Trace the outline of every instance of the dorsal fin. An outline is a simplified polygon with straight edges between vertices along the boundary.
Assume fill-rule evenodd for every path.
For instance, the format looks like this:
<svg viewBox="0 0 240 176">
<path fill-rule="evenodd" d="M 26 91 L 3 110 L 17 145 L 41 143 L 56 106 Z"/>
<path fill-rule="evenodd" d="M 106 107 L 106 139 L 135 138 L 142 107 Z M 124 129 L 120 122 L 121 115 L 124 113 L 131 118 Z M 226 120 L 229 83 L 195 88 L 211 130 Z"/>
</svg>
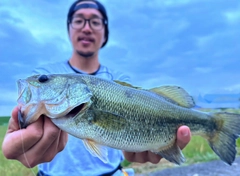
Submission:
<svg viewBox="0 0 240 176">
<path fill-rule="evenodd" d="M 192 96 L 191 96 L 182 88 L 178 86 L 160 86 L 162 87 L 153 88 L 149 90 L 157 94 L 162 96 L 171 102 L 183 107 L 190 108 L 194 107 L 195 105 L 195 103 Z"/>
<path fill-rule="evenodd" d="M 137 89 L 141 89 L 141 87 L 137 87 L 125 82 L 117 80 L 114 80 L 115 83 L 125 86 Z"/>
</svg>

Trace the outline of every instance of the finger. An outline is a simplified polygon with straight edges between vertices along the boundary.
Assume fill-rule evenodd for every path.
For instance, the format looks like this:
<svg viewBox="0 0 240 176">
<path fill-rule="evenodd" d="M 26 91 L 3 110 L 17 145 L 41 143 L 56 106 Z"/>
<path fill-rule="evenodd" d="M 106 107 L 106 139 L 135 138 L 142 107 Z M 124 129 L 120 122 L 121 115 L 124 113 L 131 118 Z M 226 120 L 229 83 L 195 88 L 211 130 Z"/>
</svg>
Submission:
<svg viewBox="0 0 240 176">
<path fill-rule="evenodd" d="M 33 146 L 42 138 L 43 132 L 43 122 L 42 118 L 39 118 L 37 121 L 30 125 L 25 129 L 14 131 L 10 133 L 9 132 L 9 131 L 20 127 L 16 127 L 16 124 L 11 124 L 9 128 L 8 134 L 7 133 L 3 142 L 3 151 L 6 158 L 10 159 L 14 159 L 30 149 Z M 14 113 L 16 112 L 16 118 L 14 117 L 13 117 L 11 122 L 9 123 L 14 123 L 15 119 L 16 121 L 17 116 L 17 111 L 16 111 L 12 112 Z"/>
<path fill-rule="evenodd" d="M 45 162 L 50 162 L 55 156 L 58 152 L 58 148 L 60 136 L 61 134 L 61 130 L 59 130 L 58 133 L 57 138 L 52 140 L 49 144 L 50 145 L 45 146 L 45 149 L 40 151 L 38 151 L 38 148 L 41 146 L 34 146 L 34 148 L 33 148 L 17 158 L 18 160 L 22 162 L 22 164 L 29 168 L 35 167 L 37 164 Z M 31 156 L 36 156 L 36 154 L 40 157 L 33 157 Z"/>
<path fill-rule="evenodd" d="M 134 152 L 129 152 L 123 151 L 125 159 L 129 161 L 130 162 L 138 162 L 143 163 L 144 161 L 143 160 L 143 156 L 141 157 L 139 157 L 139 154 Z M 140 153 L 143 155 L 143 152 Z"/>
<path fill-rule="evenodd" d="M 51 120 L 47 117 L 44 117 L 43 134 L 42 138 L 41 139 L 38 143 L 34 148 L 34 150 L 38 151 L 42 151 L 43 154 L 52 144 L 56 139 L 58 139 L 59 136 L 61 131 L 58 127 L 53 124 Z"/>
<path fill-rule="evenodd" d="M 133 162 L 144 163 L 148 161 L 148 152 L 146 151 L 138 153 L 134 153 L 132 160 L 133 158 Z"/>
<path fill-rule="evenodd" d="M 35 145 L 25 153 L 25 156 L 19 156 L 18 160 L 24 161 L 26 162 L 24 158 L 26 156 L 28 161 L 25 163 L 27 167 L 31 166 L 32 167 L 41 162 L 47 162 L 53 159 L 57 152 L 58 139 L 59 139 L 61 132 L 61 130 L 53 124 L 49 118 L 48 117 L 44 117 L 43 134 L 42 138 L 38 141 L 39 142 Z M 37 155 L 42 157 L 36 158 L 38 159 L 31 157 Z"/>
<path fill-rule="evenodd" d="M 44 158 L 44 162 L 48 162 L 52 160 L 58 152 L 62 151 L 64 148 L 67 142 L 68 136 L 69 135 L 65 132 L 61 130 L 59 130 L 59 132 L 58 136 L 52 144 L 53 145 L 50 145 L 48 149 L 45 151 L 44 156 L 45 154 Z"/>
<path fill-rule="evenodd" d="M 182 149 L 188 144 L 191 138 L 191 133 L 189 127 L 185 126 L 181 126 L 181 128 L 180 126 L 177 132 L 177 145 Z"/>
<path fill-rule="evenodd" d="M 59 140 L 58 149 L 57 148 L 58 152 L 59 152 L 63 150 L 66 145 L 66 144 L 68 140 L 68 134 L 65 132 L 61 130 L 61 132 Z"/>
<path fill-rule="evenodd" d="M 133 152 L 129 152 L 123 151 L 124 157 L 124 158 L 130 162 L 133 162 L 133 157 L 134 159 L 135 153 Z"/>
<path fill-rule="evenodd" d="M 32 163 L 31 167 L 33 167 L 38 164 L 44 162 L 48 162 L 52 161 L 52 160 L 56 155 L 59 152 L 63 150 L 67 142 L 68 136 L 69 135 L 65 132 L 61 130 L 59 130 L 59 133 L 57 139 L 56 138 L 53 142 L 45 152 L 42 156 L 42 158 L 38 160 L 40 161 L 35 161 L 35 163 Z"/>
<path fill-rule="evenodd" d="M 18 113 L 19 109 L 17 106 L 13 109 L 11 117 L 9 120 L 7 133 L 10 133 L 16 131 L 20 129 L 19 127 L 18 120 Z"/>
<path fill-rule="evenodd" d="M 61 138 L 61 130 L 58 130 L 58 131 L 57 135 L 55 139 L 53 137 L 53 140 L 51 144 L 50 144 L 48 148 L 46 148 L 44 153 L 43 154 L 42 160 L 44 160 L 44 162 L 50 162 L 55 156 L 58 152 L 59 139 Z"/>
<path fill-rule="evenodd" d="M 57 153 L 63 150 L 67 142 L 68 136 L 69 135 L 65 132 L 61 130 L 59 130 L 59 134 L 58 137 L 46 151 L 43 156 L 43 157 L 42 161 L 46 162 L 50 162 L 55 156 Z"/>
<path fill-rule="evenodd" d="M 148 156 L 149 162 L 154 163 L 152 164 L 156 164 L 163 158 L 161 156 L 156 154 L 149 151 L 148 152 Z"/>
</svg>

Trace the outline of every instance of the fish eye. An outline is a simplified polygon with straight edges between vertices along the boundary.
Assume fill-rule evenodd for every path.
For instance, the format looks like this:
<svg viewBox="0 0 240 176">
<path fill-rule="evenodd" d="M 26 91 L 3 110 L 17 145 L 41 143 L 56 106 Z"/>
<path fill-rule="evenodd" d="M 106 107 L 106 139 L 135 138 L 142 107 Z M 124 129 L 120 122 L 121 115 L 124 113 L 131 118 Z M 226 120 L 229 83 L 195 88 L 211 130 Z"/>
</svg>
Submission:
<svg viewBox="0 0 240 176">
<path fill-rule="evenodd" d="M 38 79 L 39 82 L 43 83 L 49 80 L 49 79 L 47 75 L 40 75 Z"/>
</svg>

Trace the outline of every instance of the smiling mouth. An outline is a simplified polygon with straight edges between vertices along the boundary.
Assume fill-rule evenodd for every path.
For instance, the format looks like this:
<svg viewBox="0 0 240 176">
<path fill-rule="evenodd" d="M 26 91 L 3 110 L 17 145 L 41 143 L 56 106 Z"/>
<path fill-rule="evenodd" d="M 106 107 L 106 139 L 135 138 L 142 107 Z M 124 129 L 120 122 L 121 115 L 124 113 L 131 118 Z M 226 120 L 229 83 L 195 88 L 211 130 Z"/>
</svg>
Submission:
<svg viewBox="0 0 240 176">
<path fill-rule="evenodd" d="M 79 37 L 78 40 L 79 41 L 91 42 L 95 42 L 94 41 L 92 38 L 84 37 Z"/>
</svg>

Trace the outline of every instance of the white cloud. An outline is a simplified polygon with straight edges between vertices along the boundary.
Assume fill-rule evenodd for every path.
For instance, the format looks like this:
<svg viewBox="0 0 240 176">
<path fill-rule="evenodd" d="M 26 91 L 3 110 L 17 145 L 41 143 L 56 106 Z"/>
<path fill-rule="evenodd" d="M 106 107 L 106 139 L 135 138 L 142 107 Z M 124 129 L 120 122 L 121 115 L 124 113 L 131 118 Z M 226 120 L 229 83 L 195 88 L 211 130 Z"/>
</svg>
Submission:
<svg viewBox="0 0 240 176">
<path fill-rule="evenodd" d="M 198 37 L 196 40 L 196 42 L 199 48 L 206 46 L 209 42 L 213 40 L 213 35 L 211 34 L 212 35 L 207 35 Z"/>
<path fill-rule="evenodd" d="M 235 84 L 225 87 L 225 91 L 226 90 L 233 93 L 239 93 L 240 95 L 240 84 Z"/>
<path fill-rule="evenodd" d="M 225 16 L 227 20 L 231 23 L 239 23 L 240 19 L 240 8 L 239 6 L 238 10 L 234 11 L 229 11 L 224 13 Z"/>
<path fill-rule="evenodd" d="M 156 6 L 159 7 L 165 6 L 166 7 L 172 7 L 181 5 L 188 4 L 192 2 L 196 2 L 196 0 L 168 0 L 164 1 L 156 0 L 150 0 L 152 1 L 147 1 L 147 4 L 151 6 L 149 7 L 156 8 Z"/>
<path fill-rule="evenodd" d="M 43 41 L 50 38 L 60 37 L 67 41 L 66 21 L 67 11 L 70 4 L 69 2 L 60 1 L 56 4 L 51 4 L 51 2 L 45 1 L 28 1 L 24 2 L 24 6 L 22 1 L 16 0 L 12 0 L 6 3 L 0 10 L 3 11 L 7 11 L 13 18 L 12 22 L 16 26 L 18 26 L 25 29 L 29 29 L 32 35 L 41 42 L 45 42 Z M 14 6 L 14 8 L 11 7 Z"/>
<path fill-rule="evenodd" d="M 209 67 L 198 67 L 194 68 L 195 70 L 195 71 L 206 74 L 207 73 L 208 73 L 212 72 L 213 68 Z"/>
<path fill-rule="evenodd" d="M 161 76 L 155 75 L 156 76 L 152 76 L 148 79 L 144 80 L 142 80 L 140 85 L 136 85 L 136 86 L 140 86 L 144 88 L 149 88 L 158 87 L 164 85 L 177 85 L 173 83 L 177 82 L 176 81 L 176 78 L 163 74 Z"/>
</svg>

